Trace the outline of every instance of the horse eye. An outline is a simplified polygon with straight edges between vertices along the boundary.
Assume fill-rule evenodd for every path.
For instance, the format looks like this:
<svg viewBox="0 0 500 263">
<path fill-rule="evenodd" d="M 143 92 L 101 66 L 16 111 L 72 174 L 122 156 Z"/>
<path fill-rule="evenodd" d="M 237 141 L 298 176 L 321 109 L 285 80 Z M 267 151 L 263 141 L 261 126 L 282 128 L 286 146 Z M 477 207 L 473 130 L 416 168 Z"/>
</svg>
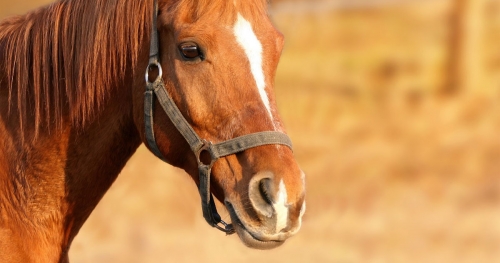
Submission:
<svg viewBox="0 0 500 263">
<path fill-rule="evenodd" d="M 194 43 L 184 43 L 179 46 L 179 49 L 184 58 L 189 59 L 194 59 L 202 56 L 198 46 Z"/>
</svg>

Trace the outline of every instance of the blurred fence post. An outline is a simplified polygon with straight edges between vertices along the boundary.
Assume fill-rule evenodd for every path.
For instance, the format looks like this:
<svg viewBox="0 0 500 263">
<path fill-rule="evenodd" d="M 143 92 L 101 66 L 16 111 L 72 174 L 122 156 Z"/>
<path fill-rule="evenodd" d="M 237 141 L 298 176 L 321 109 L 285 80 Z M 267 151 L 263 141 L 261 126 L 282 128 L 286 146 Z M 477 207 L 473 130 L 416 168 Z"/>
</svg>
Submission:
<svg viewBox="0 0 500 263">
<path fill-rule="evenodd" d="M 463 92 L 467 93 L 472 91 L 476 92 L 481 90 L 481 84 L 483 69 L 483 32 L 484 9 L 486 0 L 454 0 L 452 14 L 452 20 L 451 24 L 452 30 L 450 60 L 450 82 L 448 87 L 448 91 L 455 92 Z"/>
</svg>

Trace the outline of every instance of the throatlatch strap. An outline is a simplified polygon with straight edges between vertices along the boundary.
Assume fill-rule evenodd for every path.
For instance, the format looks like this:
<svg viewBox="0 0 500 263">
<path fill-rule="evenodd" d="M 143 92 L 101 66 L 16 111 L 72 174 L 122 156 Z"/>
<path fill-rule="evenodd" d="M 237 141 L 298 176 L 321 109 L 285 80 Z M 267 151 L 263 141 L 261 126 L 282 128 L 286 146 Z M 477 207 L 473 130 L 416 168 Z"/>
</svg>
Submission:
<svg viewBox="0 0 500 263">
<path fill-rule="evenodd" d="M 154 99 L 154 95 L 153 91 L 148 89 L 144 95 L 145 102 L 144 105 L 145 130 L 145 137 L 151 151 L 160 159 L 164 161 L 165 160 L 159 149 L 157 145 L 153 127 L 154 119 L 153 121 Z"/>
<path fill-rule="evenodd" d="M 201 197 L 202 203 L 202 209 L 203 215 L 207 222 L 212 226 L 213 226 L 217 225 L 219 221 L 215 220 L 213 210 L 210 204 L 212 197 L 211 198 L 211 193 L 208 187 L 201 187 L 204 186 L 210 185 L 210 179 L 211 167 L 199 167 L 199 177 L 200 183 L 199 192 Z"/>
</svg>

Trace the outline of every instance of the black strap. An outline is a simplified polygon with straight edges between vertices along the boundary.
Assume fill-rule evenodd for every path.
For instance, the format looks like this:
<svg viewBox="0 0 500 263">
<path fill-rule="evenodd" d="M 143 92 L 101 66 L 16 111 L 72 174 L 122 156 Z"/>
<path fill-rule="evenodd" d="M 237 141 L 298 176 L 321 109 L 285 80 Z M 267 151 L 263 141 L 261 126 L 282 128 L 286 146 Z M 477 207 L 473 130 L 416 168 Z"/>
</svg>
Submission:
<svg viewBox="0 0 500 263">
<path fill-rule="evenodd" d="M 202 141 L 183 116 L 171 97 L 167 92 L 162 79 L 157 79 L 154 86 L 154 92 L 159 102 L 163 109 L 167 114 L 172 122 L 179 131 L 183 136 L 190 146 L 191 150 L 194 152 L 198 151 L 203 145 Z"/>
<path fill-rule="evenodd" d="M 199 169 L 199 192 L 201 197 L 203 216 L 210 225 L 228 234 L 234 233 L 234 229 L 231 224 L 226 224 L 221 218 L 217 211 L 210 189 L 210 178 L 211 170 L 215 162 L 220 158 L 250 149 L 255 147 L 274 144 L 285 145 L 291 149 L 292 145 L 291 141 L 287 135 L 281 132 L 269 131 L 262 132 L 246 135 L 222 142 L 214 144 L 201 139 L 196 133 L 188 122 L 184 117 L 167 91 L 162 78 L 162 68 L 160 64 L 159 51 L 159 42 L 157 26 L 158 6 L 157 0 L 154 0 L 154 8 L 152 26 L 149 64 L 146 73 L 146 89 L 144 103 L 145 135 L 147 143 L 151 151 L 159 158 L 166 161 L 159 149 L 157 145 L 154 133 L 154 120 L 153 116 L 155 95 L 159 103 L 168 116 L 171 121 L 189 144 L 198 161 Z M 205 164 L 200 160 L 200 156 L 203 151 L 209 151 L 211 159 L 210 164 Z M 160 71 L 154 83 L 149 81 L 149 71 L 154 67 Z"/>
<path fill-rule="evenodd" d="M 240 152 L 244 151 L 248 149 L 264 145 L 279 144 L 287 146 L 292 150 L 292 142 L 286 134 L 279 132 L 269 131 L 265 131 L 267 132 L 262 132 L 246 135 L 213 145 L 213 155 L 216 159 Z"/>
<path fill-rule="evenodd" d="M 145 102 L 144 103 L 144 108 L 145 130 L 145 135 L 148 145 L 150 149 L 156 156 L 164 161 L 165 160 L 157 146 L 155 137 L 153 124 L 154 120 L 153 121 L 154 99 L 154 94 L 152 90 L 147 90 L 144 95 Z"/>
<path fill-rule="evenodd" d="M 157 0 L 154 0 L 153 7 L 152 32 L 151 30 L 150 52 L 150 59 L 149 64 L 153 64 L 157 62 L 159 62 L 160 61 L 155 59 L 159 56 L 159 40 L 157 26 L 158 8 L 158 4 Z"/>
<path fill-rule="evenodd" d="M 147 142 L 151 151 L 159 158 L 165 161 L 165 159 L 161 153 L 156 143 L 153 126 L 154 121 L 153 117 L 154 103 L 154 89 L 155 83 L 158 84 L 157 82 L 161 82 L 161 74 L 157 78 L 155 82 L 151 83 L 149 77 L 149 72 L 153 69 L 152 66 L 159 66 L 158 70 L 162 70 L 159 61 L 159 40 L 157 26 L 158 8 L 158 4 L 157 0 L 153 0 L 153 11 L 152 26 L 151 35 L 149 60 L 149 64 L 146 70 L 146 90 L 144 98 L 144 108 L 145 130 L 145 134 Z"/>
</svg>

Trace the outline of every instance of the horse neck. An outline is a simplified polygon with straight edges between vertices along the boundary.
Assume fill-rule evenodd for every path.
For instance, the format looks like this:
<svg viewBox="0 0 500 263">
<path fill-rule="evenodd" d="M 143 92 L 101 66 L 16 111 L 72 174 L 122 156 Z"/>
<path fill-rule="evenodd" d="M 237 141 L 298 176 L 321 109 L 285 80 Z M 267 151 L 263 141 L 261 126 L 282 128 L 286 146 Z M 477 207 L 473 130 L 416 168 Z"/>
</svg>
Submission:
<svg viewBox="0 0 500 263">
<path fill-rule="evenodd" d="M 125 164 L 140 144 L 140 139 L 132 117 L 131 94 L 122 91 L 112 94 L 100 111 L 82 128 L 77 128 L 67 122 L 60 131 L 42 132 L 33 143 L 20 143 L 17 126 L 10 122 L 3 93 L 0 100 L 0 262 L 9 262 L 9 258 L 21 262 L 47 261 L 51 262 L 64 260 L 69 244 L 104 194 L 110 187 Z"/>
</svg>

